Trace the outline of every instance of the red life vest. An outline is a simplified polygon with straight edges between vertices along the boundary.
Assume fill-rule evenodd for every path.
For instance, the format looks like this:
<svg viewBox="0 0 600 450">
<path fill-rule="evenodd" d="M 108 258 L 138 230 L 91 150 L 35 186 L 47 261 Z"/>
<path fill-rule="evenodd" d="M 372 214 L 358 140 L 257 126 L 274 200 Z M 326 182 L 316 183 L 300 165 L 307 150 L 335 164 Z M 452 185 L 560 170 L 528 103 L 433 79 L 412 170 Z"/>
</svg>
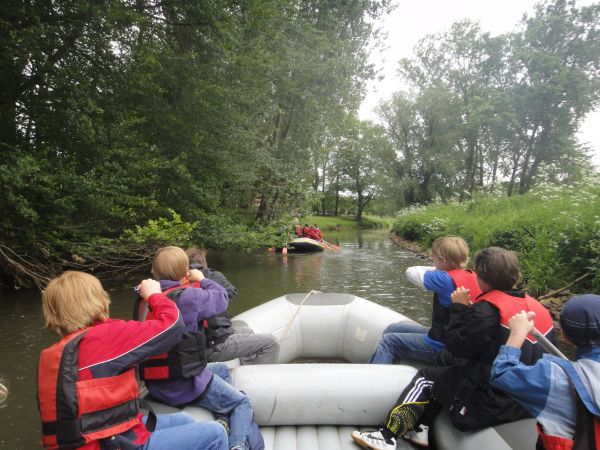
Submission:
<svg viewBox="0 0 600 450">
<path fill-rule="evenodd" d="M 459 269 L 451 270 L 447 272 L 452 279 L 456 287 L 463 287 L 469 289 L 469 293 L 471 301 L 474 301 L 482 292 L 477 282 L 477 276 L 473 271 L 469 270 Z"/>
<path fill-rule="evenodd" d="M 574 387 L 571 392 L 576 396 L 576 426 L 575 433 L 572 439 L 546 434 L 540 424 L 537 424 L 538 438 L 545 450 L 600 450 L 600 419 L 588 411 Z"/>
<path fill-rule="evenodd" d="M 207 321 L 205 319 L 202 324 L 199 324 L 199 331 L 193 332 L 185 332 L 179 342 L 170 350 L 166 353 L 154 356 L 140 364 L 140 375 L 143 380 L 163 380 L 172 379 L 191 378 L 201 373 L 207 365 L 207 353 L 206 336 L 204 329 L 208 327 Z M 190 287 L 199 288 L 201 283 L 196 282 L 191 285 L 187 284 L 176 286 L 163 291 L 165 295 L 175 302 L 178 307 L 181 294 L 185 289 Z M 151 310 L 144 319 L 143 313 L 137 315 L 144 320 L 155 318 Z"/>
<path fill-rule="evenodd" d="M 94 441 L 105 439 L 128 431 L 140 423 L 138 417 L 138 384 L 134 368 L 116 376 L 78 381 L 79 345 L 87 330 L 81 330 L 67 336 L 57 343 L 41 352 L 38 370 L 38 403 L 42 424 L 42 444 L 49 449 L 73 449 Z"/>
<path fill-rule="evenodd" d="M 593 418 L 593 430 L 587 435 L 581 436 L 581 443 L 572 439 L 546 434 L 538 423 L 537 425 L 538 437 L 541 442 L 544 449 L 547 450 L 580 450 L 584 449 L 589 450 L 596 450 L 600 449 L 600 422 L 597 418 Z"/>
<path fill-rule="evenodd" d="M 508 322 L 514 315 L 523 311 L 527 312 L 532 311 L 536 313 L 533 320 L 535 326 L 543 335 L 547 335 L 554 327 L 553 321 L 547 309 L 536 300 L 528 295 L 521 297 L 512 296 L 502 291 L 494 290 L 483 294 L 475 300 L 477 302 L 482 301 L 486 301 L 492 304 L 499 310 L 500 316 L 500 325 L 508 330 Z M 532 343 L 538 342 L 533 336 L 528 335 L 526 339 Z"/>
<path fill-rule="evenodd" d="M 542 428 L 538 422 L 537 427 L 539 441 L 541 441 L 542 445 L 545 450 L 572 450 L 574 442 L 572 439 L 556 436 L 545 434 Z"/>
</svg>

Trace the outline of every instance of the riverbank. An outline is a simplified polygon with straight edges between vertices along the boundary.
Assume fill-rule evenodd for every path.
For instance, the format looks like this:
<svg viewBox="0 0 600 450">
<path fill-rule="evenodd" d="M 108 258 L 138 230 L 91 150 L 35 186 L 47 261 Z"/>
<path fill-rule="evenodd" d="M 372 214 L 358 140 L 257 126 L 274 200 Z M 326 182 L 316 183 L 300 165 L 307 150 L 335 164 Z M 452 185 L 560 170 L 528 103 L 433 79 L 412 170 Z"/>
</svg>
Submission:
<svg viewBox="0 0 600 450">
<path fill-rule="evenodd" d="M 322 231 L 340 231 L 358 229 L 391 229 L 395 219 L 391 217 L 383 217 L 364 215 L 361 221 L 359 223 L 354 216 L 331 216 L 310 215 L 299 218 L 299 222 L 302 224 L 307 223 L 311 225 L 316 223 Z"/>
<path fill-rule="evenodd" d="M 522 285 L 534 296 L 539 298 L 560 290 L 557 294 L 593 292 L 600 292 L 600 275 L 597 269 L 600 265 L 600 178 L 595 177 L 569 186 L 541 186 L 526 194 L 509 197 L 499 194 L 480 195 L 466 202 L 438 203 L 404 209 L 394 224 L 393 231 L 402 239 L 418 243 L 424 250 L 429 249 L 433 241 L 441 236 L 454 235 L 461 236 L 468 242 L 472 256 L 485 247 L 496 246 L 512 250 L 518 254 L 522 273 Z"/>
</svg>

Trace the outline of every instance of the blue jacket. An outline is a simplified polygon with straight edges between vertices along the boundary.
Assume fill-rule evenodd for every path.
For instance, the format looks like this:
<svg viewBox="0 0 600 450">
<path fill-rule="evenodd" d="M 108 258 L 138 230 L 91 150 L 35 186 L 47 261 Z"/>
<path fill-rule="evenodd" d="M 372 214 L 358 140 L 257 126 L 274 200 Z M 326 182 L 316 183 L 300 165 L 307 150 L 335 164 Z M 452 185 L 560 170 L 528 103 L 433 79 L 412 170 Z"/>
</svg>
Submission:
<svg viewBox="0 0 600 450">
<path fill-rule="evenodd" d="M 599 416 L 600 394 L 600 347 L 579 349 L 577 353 L 577 362 L 572 362 L 546 354 L 531 367 L 519 362 L 520 349 L 504 345 L 493 363 L 491 375 L 491 384 L 513 396 L 517 401 L 535 417 L 546 434 L 572 439 L 575 431 L 576 419 L 576 403 L 571 386 L 570 379 L 587 409 L 594 415 Z"/>
</svg>

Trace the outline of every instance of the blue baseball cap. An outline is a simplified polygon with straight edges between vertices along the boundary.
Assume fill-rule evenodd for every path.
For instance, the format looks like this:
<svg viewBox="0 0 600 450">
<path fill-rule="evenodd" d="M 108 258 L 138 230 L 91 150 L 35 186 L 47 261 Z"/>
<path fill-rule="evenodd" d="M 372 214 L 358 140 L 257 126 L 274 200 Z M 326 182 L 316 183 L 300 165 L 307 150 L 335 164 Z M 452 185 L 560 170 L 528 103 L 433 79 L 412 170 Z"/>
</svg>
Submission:
<svg viewBox="0 0 600 450">
<path fill-rule="evenodd" d="M 585 295 L 574 296 L 566 302 L 562 309 L 560 317 L 560 324 L 563 332 L 570 341 L 577 346 L 587 347 L 596 346 L 600 346 L 600 296 L 592 294 L 583 294 Z"/>
</svg>

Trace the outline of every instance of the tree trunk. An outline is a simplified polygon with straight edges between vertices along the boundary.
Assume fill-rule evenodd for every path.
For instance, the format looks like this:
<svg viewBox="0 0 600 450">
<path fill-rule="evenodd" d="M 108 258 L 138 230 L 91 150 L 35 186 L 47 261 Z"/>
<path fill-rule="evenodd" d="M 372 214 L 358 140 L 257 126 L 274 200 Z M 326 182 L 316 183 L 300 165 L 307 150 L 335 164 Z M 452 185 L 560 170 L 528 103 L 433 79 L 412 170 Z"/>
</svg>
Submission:
<svg viewBox="0 0 600 450">
<path fill-rule="evenodd" d="M 470 195 L 473 190 L 473 185 L 475 177 L 475 156 L 477 144 L 477 140 L 472 138 L 468 138 L 467 147 L 467 152 L 465 160 L 465 181 L 462 189 L 459 196 L 459 200 L 461 203 L 464 199 L 467 191 Z"/>
<path fill-rule="evenodd" d="M 531 158 L 538 128 L 538 125 L 536 124 L 529 139 L 525 156 L 524 157 L 521 169 L 519 184 L 519 194 L 522 194 L 526 192 L 526 188 L 529 166 L 529 162 Z"/>
<path fill-rule="evenodd" d="M 363 206 L 363 198 L 362 191 L 359 190 L 357 193 L 357 208 L 356 219 L 358 223 L 362 222 Z"/>
</svg>

